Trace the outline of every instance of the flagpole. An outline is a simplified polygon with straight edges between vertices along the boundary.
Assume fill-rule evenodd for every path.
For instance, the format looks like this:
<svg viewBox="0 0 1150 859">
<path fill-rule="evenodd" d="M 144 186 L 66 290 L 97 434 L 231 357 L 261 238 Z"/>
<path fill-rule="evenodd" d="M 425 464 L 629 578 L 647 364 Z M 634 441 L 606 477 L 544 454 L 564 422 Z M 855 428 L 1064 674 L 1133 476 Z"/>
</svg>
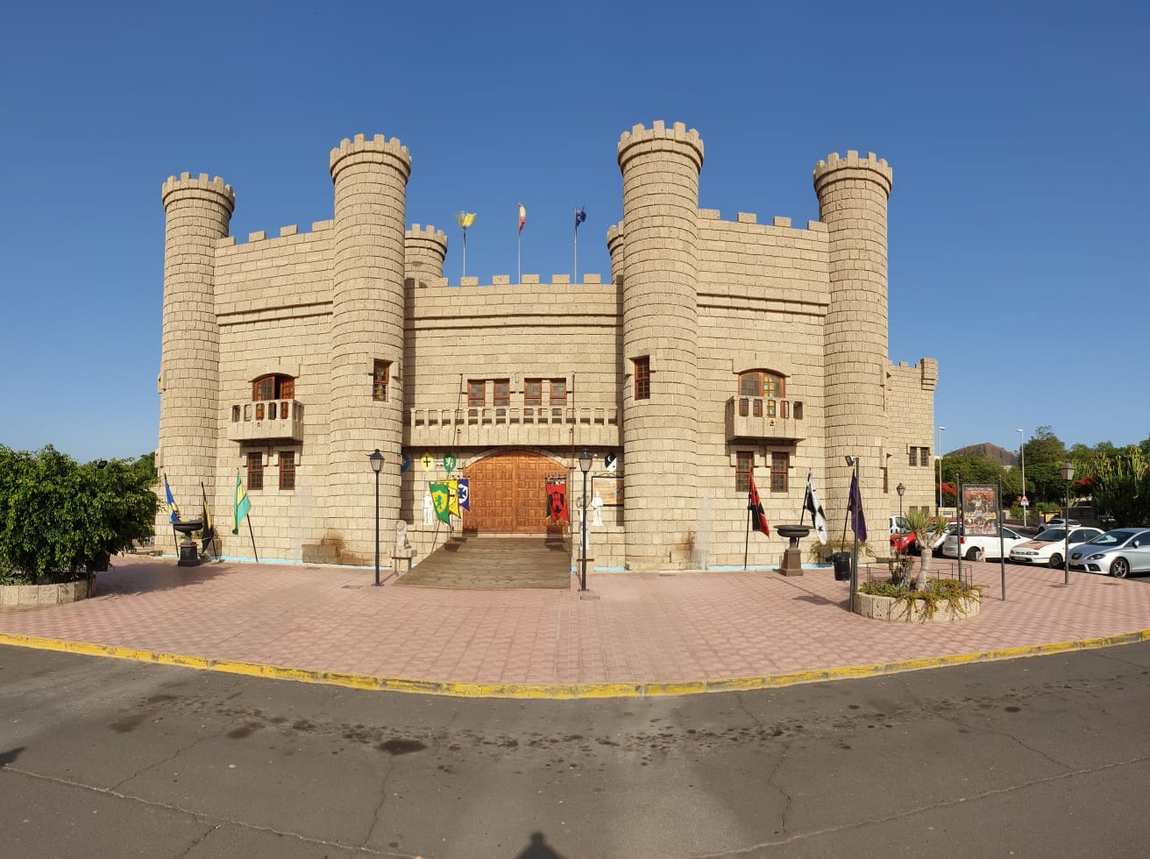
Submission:
<svg viewBox="0 0 1150 859">
<path fill-rule="evenodd" d="M 467 247 L 467 233 L 466 229 L 462 229 L 462 272 L 461 277 L 466 277 Z"/>
<path fill-rule="evenodd" d="M 574 238 L 573 241 L 574 250 L 573 257 L 573 283 L 578 283 L 578 222 L 576 217 L 575 225 L 573 229 Z"/>
<path fill-rule="evenodd" d="M 747 520 L 745 536 L 744 567 L 745 572 L 748 566 L 749 548 L 749 535 L 751 528 L 751 516 L 752 514 L 750 493 L 748 491 L 747 508 Z M 753 468 L 752 466 L 751 478 L 753 484 Z"/>
<path fill-rule="evenodd" d="M 259 564 L 258 554 L 254 537 L 254 532 L 252 526 L 250 511 L 248 513 L 245 517 L 248 523 L 250 536 L 254 555 L 256 563 Z"/>
<path fill-rule="evenodd" d="M 517 229 L 517 283 L 522 283 L 521 251 L 521 240 L 522 234 L 521 229 Z"/>
</svg>

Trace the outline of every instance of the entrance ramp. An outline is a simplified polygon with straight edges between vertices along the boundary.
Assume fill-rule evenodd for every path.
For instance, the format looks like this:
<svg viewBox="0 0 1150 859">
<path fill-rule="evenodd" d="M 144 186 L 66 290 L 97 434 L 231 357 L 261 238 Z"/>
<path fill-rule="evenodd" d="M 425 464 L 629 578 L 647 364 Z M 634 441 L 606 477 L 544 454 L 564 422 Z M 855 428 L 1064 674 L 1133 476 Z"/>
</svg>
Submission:
<svg viewBox="0 0 1150 859">
<path fill-rule="evenodd" d="M 456 589 L 566 589 L 570 587 L 571 573 L 571 546 L 567 539 L 557 534 L 522 536 L 492 536 L 472 534 L 454 537 L 397 580 L 396 585 Z"/>
</svg>

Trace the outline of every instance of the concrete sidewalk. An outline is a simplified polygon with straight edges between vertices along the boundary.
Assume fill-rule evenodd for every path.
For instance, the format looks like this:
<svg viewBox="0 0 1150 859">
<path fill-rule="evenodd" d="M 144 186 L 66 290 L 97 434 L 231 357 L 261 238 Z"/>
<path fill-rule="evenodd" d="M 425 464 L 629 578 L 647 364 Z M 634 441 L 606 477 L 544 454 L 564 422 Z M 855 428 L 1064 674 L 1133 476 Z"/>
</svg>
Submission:
<svg viewBox="0 0 1150 859">
<path fill-rule="evenodd" d="M 998 565 L 972 564 L 975 580 L 987 586 L 981 615 L 959 623 L 919 625 L 868 620 L 845 611 L 847 588 L 824 570 L 789 579 L 770 573 L 601 574 L 589 577 L 596 600 L 582 600 L 574 590 L 452 591 L 394 586 L 372 587 L 370 572 L 338 568 L 221 564 L 184 569 L 171 562 L 128 558 L 98 577 L 98 597 L 70 605 L 0 613 L 0 641 L 15 642 L 21 635 L 191 657 L 197 660 L 228 660 L 300 670 L 457 685 L 454 694 L 592 695 L 641 693 L 654 684 L 668 684 L 663 694 L 750 677 L 749 686 L 819 679 L 828 671 L 844 676 L 888 670 L 888 663 L 966 658 L 968 654 L 1024 655 L 1026 648 L 1141 632 L 1150 626 L 1150 583 L 1074 573 L 1066 588 L 1060 571 L 1007 566 L 1009 603 L 1000 601 Z M 630 684 L 633 690 L 605 688 L 602 684 Z"/>
</svg>

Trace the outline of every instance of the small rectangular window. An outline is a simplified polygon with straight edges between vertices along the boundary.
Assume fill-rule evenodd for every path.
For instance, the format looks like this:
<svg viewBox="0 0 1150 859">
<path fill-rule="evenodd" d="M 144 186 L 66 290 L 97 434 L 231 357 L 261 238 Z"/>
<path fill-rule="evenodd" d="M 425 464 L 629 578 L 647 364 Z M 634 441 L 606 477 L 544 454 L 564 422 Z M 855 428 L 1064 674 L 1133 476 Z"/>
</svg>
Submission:
<svg viewBox="0 0 1150 859">
<path fill-rule="evenodd" d="M 275 395 L 275 376 L 265 376 L 253 382 L 252 399 L 257 401 L 274 399 Z"/>
<path fill-rule="evenodd" d="M 507 407 L 510 403 L 510 379 L 496 379 L 493 383 L 493 404 L 498 407 Z"/>
<path fill-rule="evenodd" d="M 538 406 L 542 404 L 542 379 L 525 379 L 524 406 Z"/>
<path fill-rule="evenodd" d="M 567 388 L 565 379 L 550 379 L 550 401 L 551 405 L 563 405 L 566 401 Z"/>
<path fill-rule="evenodd" d="M 751 451 L 737 451 L 736 458 L 736 479 L 735 488 L 737 492 L 749 492 L 750 486 L 750 481 L 753 468 L 754 453 Z"/>
<path fill-rule="evenodd" d="M 231 418 L 232 422 L 238 422 L 240 419 L 240 415 L 241 413 L 239 405 L 233 405 L 231 411 Z"/>
<path fill-rule="evenodd" d="M 757 397 L 762 396 L 763 387 L 761 375 L 757 372 L 747 372 L 740 375 L 739 380 L 739 392 L 740 396 Z"/>
<path fill-rule="evenodd" d="M 262 402 L 257 402 L 255 405 L 255 420 L 260 421 L 264 420 L 265 414 L 265 404 Z"/>
<path fill-rule="evenodd" d="M 294 490 L 295 486 L 295 455 L 294 451 L 281 451 L 279 455 L 279 490 Z"/>
<path fill-rule="evenodd" d="M 886 467 L 882 467 L 882 478 L 883 482 L 882 486 L 882 490 L 884 494 L 889 494 L 889 469 Z"/>
<path fill-rule="evenodd" d="M 930 462 L 930 447 L 922 447 L 920 450 L 920 466 L 928 466 Z"/>
<path fill-rule="evenodd" d="M 634 398 L 638 400 L 650 399 L 650 361 L 649 356 L 642 356 L 634 359 Z"/>
<path fill-rule="evenodd" d="M 913 446 L 909 448 L 909 466 L 914 467 L 918 465 L 918 448 Z"/>
<path fill-rule="evenodd" d="M 749 414 L 749 399 L 745 397 L 740 397 L 738 401 L 738 413 L 740 417 L 747 417 Z"/>
<path fill-rule="evenodd" d="M 795 420 L 803 420 L 803 404 L 800 400 L 793 403 L 793 412 Z"/>
<path fill-rule="evenodd" d="M 776 400 L 772 399 L 768 399 L 766 402 L 766 410 L 767 416 L 772 418 L 776 417 Z"/>
<path fill-rule="evenodd" d="M 784 452 L 773 452 L 771 456 L 771 480 L 770 487 L 772 493 L 788 493 L 789 454 Z"/>
<path fill-rule="evenodd" d="M 383 402 L 388 400 L 388 391 L 390 371 L 390 362 L 376 358 L 373 363 L 372 400 Z"/>
<path fill-rule="evenodd" d="M 290 377 L 281 377 L 279 384 L 279 393 L 278 398 L 282 400 L 290 400 L 294 399 L 294 379 Z"/>
<path fill-rule="evenodd" d="M 763 400 L 757 397 L 752 400 L 752 408 L 753 416 L 759 418 L 763 417 Z"/>
<path fill-rule="evenodd" d="M 484 406 L 486 402 L 486 380 L 468 380 L 467 399 L 469 408 L 476 408 Z"/>
<path fill-rule="evenodd" d="M 790 418 L 790 402 L 786 400 L 780 400 L 780 416 L 785 419 Z"/>
<path fill-rule="evenodd" d="M 260 452 L 249 452 L 247 455 L 247 489 L 251 491 L 263 490 L 263 454 Z"/>
</svg>

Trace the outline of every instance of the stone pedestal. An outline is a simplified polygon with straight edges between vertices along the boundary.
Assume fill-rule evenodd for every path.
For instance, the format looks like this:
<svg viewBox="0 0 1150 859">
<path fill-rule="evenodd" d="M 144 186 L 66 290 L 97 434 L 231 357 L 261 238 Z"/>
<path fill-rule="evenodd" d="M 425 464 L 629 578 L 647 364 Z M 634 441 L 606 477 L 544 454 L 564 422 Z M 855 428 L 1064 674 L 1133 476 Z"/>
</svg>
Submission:
<svg viewBox="0 0 1150 859">
<path fill-rule="evenodd" d="M 811 527 L 803 525 L 779 525 L 776 530 L 782 536 L 788 538 L 789 542 L 788 548 L 784 552 L 779 572 L 786 576 L 799 576 L 803 575 L 802 564 L 802 554 L 799 545 L 799 539 L 808 535 Z"/>
</svg>

